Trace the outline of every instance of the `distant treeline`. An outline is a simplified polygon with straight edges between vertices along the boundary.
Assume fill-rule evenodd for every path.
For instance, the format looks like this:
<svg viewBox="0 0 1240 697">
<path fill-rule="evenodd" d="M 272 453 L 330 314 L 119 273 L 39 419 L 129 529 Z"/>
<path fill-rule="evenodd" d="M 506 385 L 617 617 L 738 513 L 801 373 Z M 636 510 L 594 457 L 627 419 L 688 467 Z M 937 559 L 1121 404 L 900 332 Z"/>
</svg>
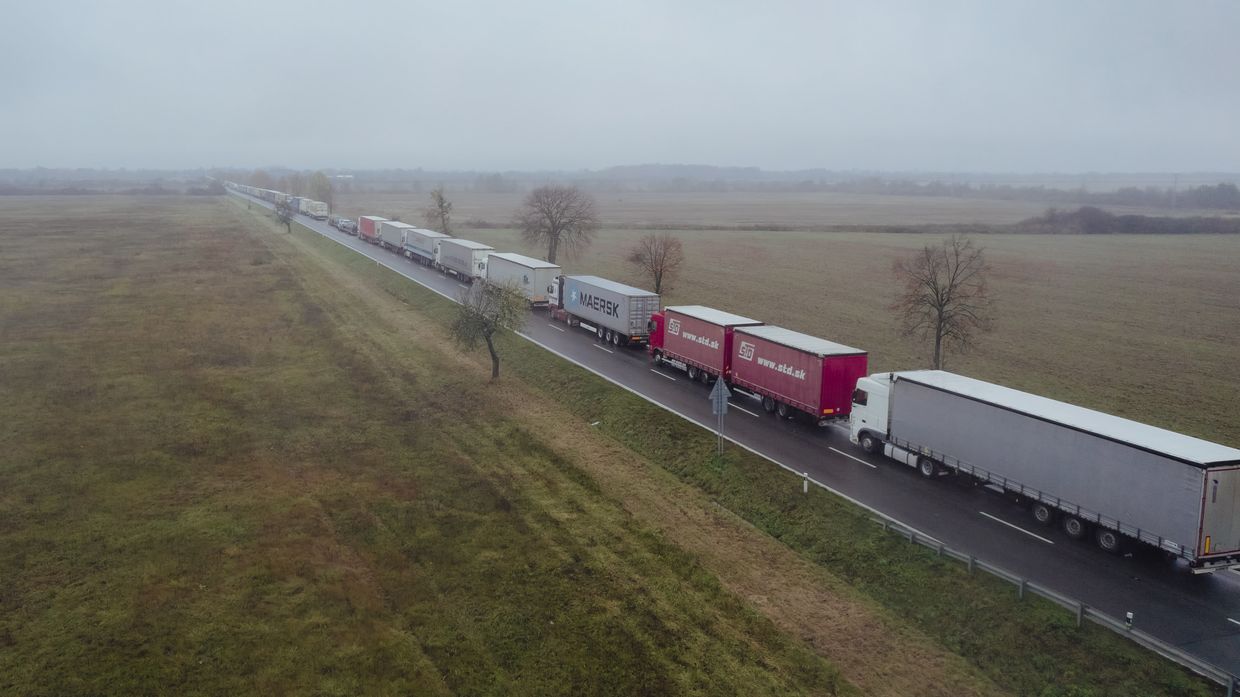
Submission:
<svg viewBox="0 0 1240 697">
<path fill-rule="evenodd" d="M 1052 208 L 1043 215 L 1020 222 L 1013 226 L 1014 232 L 1056 234 L 1240 234 L 1240 217 L 1170 217 L 1135 215 L 1117 215 L 1092 206 L 1085 206 L 1073 211 L 1062 211 Z"/>
<path fill-rule="evenodd" d="M 179 187 L 170 187 L 160 184 L 132 187 L 35 186 L 21 186 L 0 183 L 0 196 L 9 195 L 160 195 L 222 195 L 227 192 L 219 181 L 211 181 L 202 184 Z"/>
</svg>

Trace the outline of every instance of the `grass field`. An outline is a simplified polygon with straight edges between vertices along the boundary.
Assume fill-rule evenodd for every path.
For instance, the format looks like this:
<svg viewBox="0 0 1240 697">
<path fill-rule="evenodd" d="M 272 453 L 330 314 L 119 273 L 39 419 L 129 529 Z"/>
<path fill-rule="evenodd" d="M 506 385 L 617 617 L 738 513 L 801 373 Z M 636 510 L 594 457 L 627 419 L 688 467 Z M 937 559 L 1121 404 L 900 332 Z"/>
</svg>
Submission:
<svg viewBox="0 0 1240 697">
<path fill-rule="evenodd" d="M 45 199 L 0 201 L 6 223 L 0 247 L 0 512 L 0 694 L 943 694 L 1209 694 L 1202 683 L 1101 629 L 1076 630 L 1064 612 L 1038 601 L 1018 603 L 1009 587 L 890 540 L 853 509 L 825 493 L 803 498 L 782 471 L 737 452 L 721 468 L 709 462 L 710 436 L 510 336 L 502 346 L 520 372 L 491 389 L 482 356 L 460 356 L 446 343 L 447 302 L 307 232 L 290 235 L 236 203 L 202 199 Z"/>
<path fill-rule="evenodd" d="M 772 229 L 817 230 L 847 226 L 904 226 L 966 224 L 1003 225 L 1043 214 L 1048 205 L 1043 203 L 943 197 L 852 194 L 817 192 L 731 192 L 723 193 L 601 193 L 595 195 L 602 224 L 607 228 Z M 427 193 L 391 194 L 337 194 L 336 208 L 343 216 L 379 215 L 421 224 L 421 211 L 428 203 Z M 524 200 L 522 194 L 492 194 L 462 191 L 449 193 L 457 222 L 480 220 L 493 225 L 505 226 Z M 1114 206 L 1107 209 L 1119 213 L 1147 213 L 1151 215 L 1168 215 L 1166 210 Z M 1202 212 L 1181 210 L 1177 216 Z"/>
</svg>

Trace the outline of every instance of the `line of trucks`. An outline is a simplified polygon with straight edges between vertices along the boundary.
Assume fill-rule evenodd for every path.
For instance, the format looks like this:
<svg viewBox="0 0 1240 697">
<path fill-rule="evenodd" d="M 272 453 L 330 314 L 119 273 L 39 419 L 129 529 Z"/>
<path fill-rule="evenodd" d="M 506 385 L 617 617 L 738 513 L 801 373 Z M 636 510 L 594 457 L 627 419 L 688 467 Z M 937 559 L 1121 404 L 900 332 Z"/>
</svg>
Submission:
<svg viewBox="0 0 1240 697">
<path fill-rule="evenodd" d="M 1026 501 L 1033 521 L 1042 525 L 1057 525 L 1072 539 L 1092 538 L 1101 549 L 1116 553 L 1135 543 L 1184 561 L 1195 574 L 1240 567 L 1240 450 L 1077 406 L 944 371 L 913 370 L 868 374 L 868 352 L 710 307 L 689 305 L 663 307 L 657 293 L 590 275 L 566 275 L 554 264 L 374 216 L 361 216 L 356 227 L 358 237 L 468 282 L 518 283 L 533 307 L 547 307 L 550 318 L 588 331 L 599 341 L 618 347 L 643 347 L 655 365 L 683 371 L 690 381 L 708 383 L 723 379 L 729 388 L 759 402 L 765 411 L 823 426 L 846 423 L 851 442 L 868 452 L 912 467 L 928 479 L 959 476 Z"/>
</svg>

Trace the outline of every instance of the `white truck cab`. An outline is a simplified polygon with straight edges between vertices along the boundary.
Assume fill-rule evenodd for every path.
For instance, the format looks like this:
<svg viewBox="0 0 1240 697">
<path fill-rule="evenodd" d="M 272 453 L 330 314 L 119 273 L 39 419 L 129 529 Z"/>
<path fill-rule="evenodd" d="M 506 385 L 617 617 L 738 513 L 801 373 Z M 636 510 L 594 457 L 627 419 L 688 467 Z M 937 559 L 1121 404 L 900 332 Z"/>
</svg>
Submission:
<svg viewBox="0 0 1240 697">
<path fill-rule="evenodd" d="M 892 373 L 880 373 L 858 379 L 852 400 L 852 410 L 849 418 L 850 428 L 850 441 L 863 447 L 867 452 L 876 453 L 881 451 L 888 431 L 889 401 L 892 379 Z"/>
</svg>

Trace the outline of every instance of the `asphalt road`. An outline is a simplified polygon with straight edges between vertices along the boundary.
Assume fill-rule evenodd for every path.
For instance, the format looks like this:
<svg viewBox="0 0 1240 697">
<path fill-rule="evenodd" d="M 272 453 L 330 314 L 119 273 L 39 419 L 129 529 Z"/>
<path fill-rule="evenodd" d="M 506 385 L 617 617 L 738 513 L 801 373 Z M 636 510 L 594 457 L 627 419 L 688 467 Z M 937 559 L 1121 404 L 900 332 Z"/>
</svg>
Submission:
<svg viewBox="0 0 1240 697">
<path fill-rule="evenodd" d="M 882 513 L 958 549 L 1116 617 L 1134 611 L 1136 627 L 1235 674 L 1240 674 L 1240 574 L 1231 571 L 1195 576 L 1181 563 L 1171 564 L 1153 554 L 1108 555 L 1087 542 L 1072 541 L 1056 528 L 1042 528 L 1033 521 L 1026 507 L 985 487 L 965 486 L 950 478 L 924 480 L 915 470 L 877 456 L 868 455 L 849 442 L 846 428 L 820 428 L 764 414 L 758 401 L 736 395 L 726 420 L 725 435 L 733 442 L 771 460 L 860 505 Z M 688 381 L 684 374 L 670 367 L 654 368 L 644 351 L 620 349 L 602 345 L 587 330 L 549 321 L 545 312 L 535 311 L 522 333 L 527 339 L 681 416 L 713 429 L 708 386 Z M 453 300 L 464 286 L 457 280 L 300 215 L 297 222 Z M 257 205 L 271 205 L 233 192 Z M 893 536 L 892 544 L 908 544 Z"/>
</svg>

